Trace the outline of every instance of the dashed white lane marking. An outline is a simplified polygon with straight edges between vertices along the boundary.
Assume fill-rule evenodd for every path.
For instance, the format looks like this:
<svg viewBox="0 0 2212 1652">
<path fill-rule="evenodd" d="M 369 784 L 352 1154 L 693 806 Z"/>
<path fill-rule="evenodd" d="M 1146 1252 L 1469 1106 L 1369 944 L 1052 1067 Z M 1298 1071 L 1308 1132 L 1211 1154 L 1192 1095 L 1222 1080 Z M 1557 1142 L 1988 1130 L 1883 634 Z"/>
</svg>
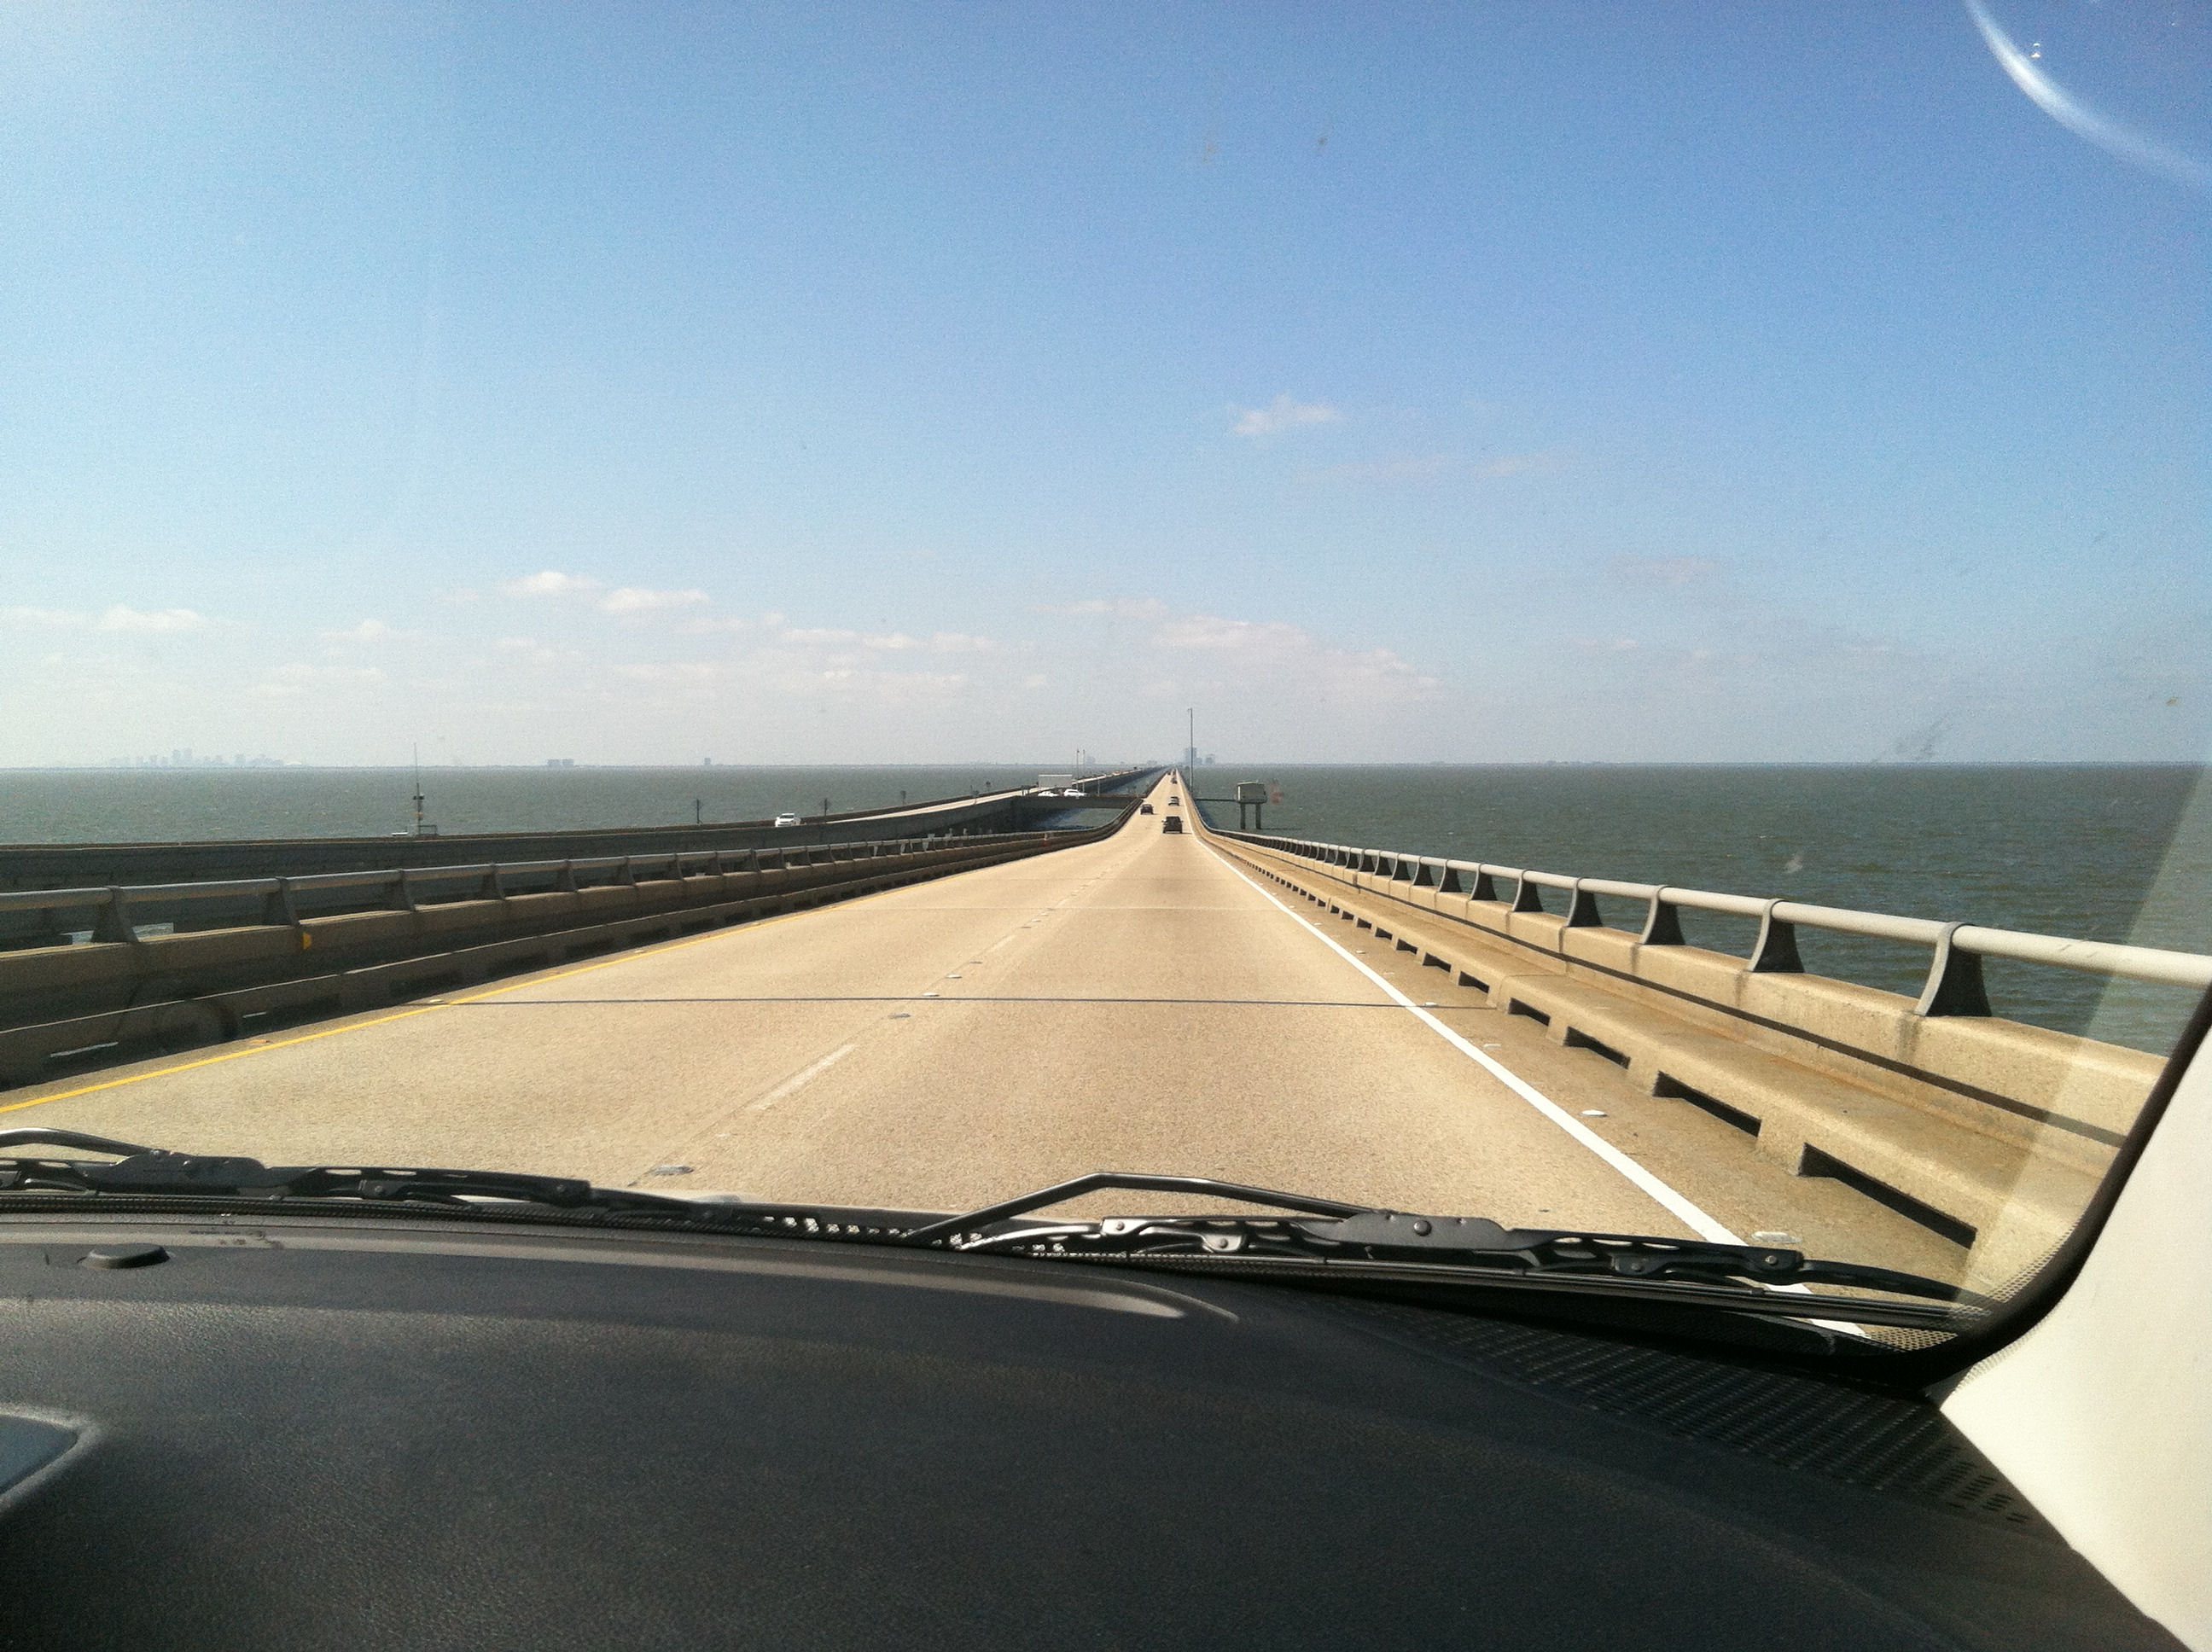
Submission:
<svg viewBox="0 0 2212 1652">
<path fill-rule="evenodd" d="M 764 1111 L 795 1093 L 852 1052 L 855 1046 L 848 1043 L 830 1053 L 798 1073 L 788 1078 L 759 1099 L 749 1104 L 747 1111 Z"/>
<path fill-rule="evenodd" d="M 1704 1238 L 1713 1242 L 1742 1245 L 1743 1240 L 1644 1167 L 1612 1145 L 1508 1068 L 1442 1023 L 1314 924 L 1276 898 L 1224 856 L 1222 863 L 1273 906 L 1304 927 L 1450 1045 L 1484 1068 L 1528 1104 Z"/>
</svg>

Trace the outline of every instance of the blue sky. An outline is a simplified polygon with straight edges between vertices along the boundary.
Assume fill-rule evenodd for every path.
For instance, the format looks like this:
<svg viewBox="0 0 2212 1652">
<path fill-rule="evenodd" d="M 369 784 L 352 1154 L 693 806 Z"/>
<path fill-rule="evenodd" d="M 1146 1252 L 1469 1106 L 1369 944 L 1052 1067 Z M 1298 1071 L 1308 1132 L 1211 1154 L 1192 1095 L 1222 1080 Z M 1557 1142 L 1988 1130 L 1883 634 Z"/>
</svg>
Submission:
<svg viewBox="0 0 2212 1652">
<path fill-rule="evenodd" d="M 0 13 L 0 762 L 94 762 L 190 748 L 331 762 L 434 761 L 848 762 L 1173 753 L 1189 704 L 1209 750 L 1274 760 L 2200 758 L 2212 729 L 2206 524 L 2206 190 L 2212 27 L 2198 15 L 1993 5 L 1992 22 L 2050 75 L 2057 117 L 2010 78 L 1967 11 L 1942 6 L 136 7 L 25 3 Z"/>
</svg>

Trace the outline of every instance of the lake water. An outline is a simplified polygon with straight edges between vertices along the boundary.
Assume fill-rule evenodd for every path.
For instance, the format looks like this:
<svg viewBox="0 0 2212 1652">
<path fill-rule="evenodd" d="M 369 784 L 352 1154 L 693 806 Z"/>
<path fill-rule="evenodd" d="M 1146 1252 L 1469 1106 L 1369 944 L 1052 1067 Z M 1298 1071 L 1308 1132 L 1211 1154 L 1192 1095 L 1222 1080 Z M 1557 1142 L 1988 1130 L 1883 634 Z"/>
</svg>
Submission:
<svg viewBox="0 0 2212 1652">
<path fill-rule="evenodd" d="M 538 831 L 688 824 L 697 816 L 708 823 L 769 819 L 785 811 L 810 814 L 898 805 L 903 793 L 914 802 L 1036 784 L 1038 768 L 981 764 L 958 767 L 805 768 L 441 768 L 421 770 L 426 817 L 447 835 L 494 831 Z M 0 842 L 194 841 L 210 839 L 374 835 L 412 829 L 413 770 L 286 768 L 10 772 L 0 774 Z"/>
<path fill-rule="evenodd" d="M 1307 766 L 1220 764 L 1198 771 L 1200 798 L 1230 798 L 1238 780 L 1274 780 L 1285 799 L 1266 812 L 1268 831 L 1375 847 L 2086 937 L 2212 952 L 2212 845 L 2194 766 Z M 688 823 L 697 811 L 708 822 L 886 805 L 1035 783 L 1038 765 L 951 767 L 425 769 L 426 815 L 447 833 Z M 23 772 L 0 774 L 0 841 L 121 841 L 382 834 L 411 825 L 410 771 L 283 769 Z M 2152 1049 L 2167 1046 L 2186 1013 L 2186 995 L 2057 970 L 1992 963 L 1989 985 L 1999 1013 Z M 1901 992 L 1917 992 L 1926 951 L 1801 932 L 1799 939 L 1808 968 Z M 1747 952 L 1752 925 L 1685 913 L 1692 941 Z M 1601 902 L 1608 921 L 1636 926 L 1640 904 Z M 1210 819 L 1234 825 L 1234 805 L 1209 807 Z"/>
<path fill-rule="evenodd" d="M 1585 876 L 1602 877 L 2199 951 L 2212 951 L 2212 841 L 2198 766 L 1837 766 L 1214 767 L 1199 771 L 1199 797 L 1231 799 L 1237 780 L 1274 780 L 1285 800 L 1265 811 L 1269 833 Z M 2170 1048 L 2192 994 L 1994 960 L 1985 972 L 1998 1013 L 2151 1049 Z M 1800 951 L 1809 969 L 1916 995 L 1929 960 L 1926 949 L 1799 931 Z M 1756 923 L 1684 912 L 1689 940 L 1747 955 Z M 1607 921 L 1638 928 L 1643 903 L 1600 901 Z M 1234 803 L 1210 806 L 1208 819 L 1234 826 Z"/>
</svg>

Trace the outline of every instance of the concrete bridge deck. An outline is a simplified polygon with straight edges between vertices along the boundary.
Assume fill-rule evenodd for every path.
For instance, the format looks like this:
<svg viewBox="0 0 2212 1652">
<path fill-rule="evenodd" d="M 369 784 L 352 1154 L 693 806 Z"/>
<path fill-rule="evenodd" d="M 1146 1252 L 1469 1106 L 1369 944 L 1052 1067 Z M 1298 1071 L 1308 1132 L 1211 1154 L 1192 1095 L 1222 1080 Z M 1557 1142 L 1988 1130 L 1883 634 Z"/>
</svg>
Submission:
<svg viewBox="0 0 2212 1652">
<path fill-rule="evenodd" d="M 1790 1175 L 1717 1120 L 1640 1092 L 1618 1070 L 1370 937 L 1325 934 L 1200 834 L 1164 835 L 1158 816 L 1135 816 L 1110 840 L 295 1031 L 6 1093 L 0 1118 L 276 1163 L 432 1163 L 525 1169 L 666 1191 L 959 1210 L 1098 1168 L 1209 1175 L 1407 1209 L 1490 1215 L 1505 1223 L 1672 1234 L 1787 1232 L 1808 1249 L 1954 1276 L 1962 1252 L 1835 1182 Z M 1090 1201 L 1092 1212 L 1157 1207 L 1158 1198 L 1113 1194 Z M 1162 812 L 1180 783 L 1170 774 L 1152 794 Z"/>
</svg>

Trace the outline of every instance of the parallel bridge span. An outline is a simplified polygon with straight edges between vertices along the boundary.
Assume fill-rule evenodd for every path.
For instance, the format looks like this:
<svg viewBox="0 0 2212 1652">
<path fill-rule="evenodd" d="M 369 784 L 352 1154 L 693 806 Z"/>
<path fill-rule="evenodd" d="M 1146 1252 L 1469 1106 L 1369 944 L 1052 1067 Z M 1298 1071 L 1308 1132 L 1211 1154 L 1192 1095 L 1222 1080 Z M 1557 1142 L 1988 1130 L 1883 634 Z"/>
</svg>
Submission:
<svg viewBox="0 0 2212 1652">
<path fill-rule="evenodd" d="M 312 874 L 307 876 L 80 890 L 0 891 L 0 914 L 33 914 L 44 932 L 75 934 L 59 944 L 0 951 L 0 1083 L 36 1081 L 52 1066 L 127 1058 L 151 1044 L 173 1048 L 235 1037 L 252 1022 L 383 1005 L 403 996 L 787 912 L 1097 840 L 1113 827 L 1083 830 L 875 840 L 775 847 Z"/>
</svg>

